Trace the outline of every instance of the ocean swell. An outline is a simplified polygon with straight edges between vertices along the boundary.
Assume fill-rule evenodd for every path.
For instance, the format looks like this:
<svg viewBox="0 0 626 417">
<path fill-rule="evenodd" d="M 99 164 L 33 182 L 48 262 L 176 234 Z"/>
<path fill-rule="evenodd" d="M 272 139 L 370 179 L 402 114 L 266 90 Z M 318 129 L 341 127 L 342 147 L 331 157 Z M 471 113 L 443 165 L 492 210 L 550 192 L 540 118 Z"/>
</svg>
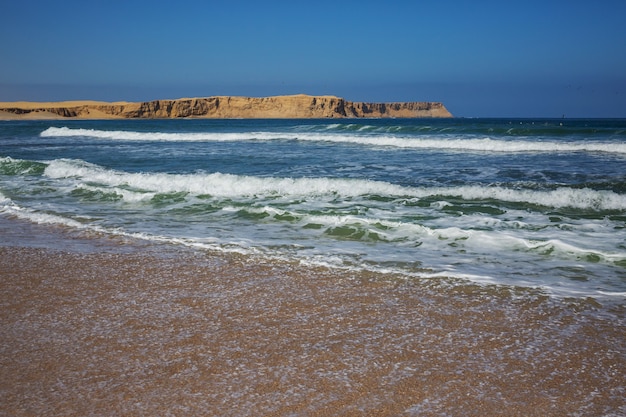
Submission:
<svg viewBox="0 0 626 417">
<path fill-rule="evenodd" d="M 81 181 L 108 187 L 121 187 L 143 193 L 162 193 L 183 192 L 195 195 L 207 195 L 217 198 L 285 198 L 323 196 L 327 198 L 347 198 L 361 196 L 385 196 L 391 198 L 399 198 L 458 197 L 464 200 L 496 200 L 504 202 L 524 203 L 557 208 L 572 208 L 601 211 L 608 210 L 624 210 L 626 206 L 626 195 L 607 190 L 597 190 L 586 188 L 561 187 L 551 190 L 540 190 L 483 185 L 468 185 L 452 187 L 408 187 L 381 181 L 334 178 L 288 178 L 251 176 L 217 173 L 172 174 L 164 173 L 131 173 L 113 170 L 79 160 L 60 159 L 49 162 L 43 174 L 50 178 L 73 178 Z"/>
<path fill-rule="evenodd" d="M 457 138 L 446 135 L 417 137 L 413 136 L 353 134 L 347 133 L 293 131 L 285 132 L 244 132 L 238 133 L 216 132 L 179 132 L 175 133 L 161 132 L 114 131 L 87 129 L 74 129 L 66 127 L 50 127 L 41 133 L 40 137 L 85 137 L 109 140 L 128 141 L 183 142 L 214 142 L 291 140 L 361 145 L 371 147 L 469 152 L 528 153 L 545 153 L 596 152 L 619 154 L 626 154 L 626 143 L 583 141 L 569 142 L 514 140 L 503 140 L 486 137 L 478 138 Z"/>
</svg>

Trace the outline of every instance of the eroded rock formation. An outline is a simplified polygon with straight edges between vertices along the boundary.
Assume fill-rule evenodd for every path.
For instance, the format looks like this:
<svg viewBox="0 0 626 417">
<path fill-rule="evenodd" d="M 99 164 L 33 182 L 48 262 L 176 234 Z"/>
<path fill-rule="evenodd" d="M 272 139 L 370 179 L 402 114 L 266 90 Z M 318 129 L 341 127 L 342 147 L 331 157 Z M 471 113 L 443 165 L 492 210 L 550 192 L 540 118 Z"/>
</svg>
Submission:
<svg viewBox="0 0 626 417">
<path fill-rule="evenodd" d="M 453 117 L 443 104 L 438 102 L 412 102 L 378 103 L 353 102 L 334 96 L 290 95 L 260 98 L 228 96 L 219 96 L 203 98 L 188 98 L 172 100 L 157 100 L 145 102 L 79 102 L 34 103 L 30 102 L 0 103 L 0 112 L 4 113 L 6 118 L 71 118 L 91 119 L 106 118 L 360 118 L 364 117 L 375 118 Z"/>
</svg>

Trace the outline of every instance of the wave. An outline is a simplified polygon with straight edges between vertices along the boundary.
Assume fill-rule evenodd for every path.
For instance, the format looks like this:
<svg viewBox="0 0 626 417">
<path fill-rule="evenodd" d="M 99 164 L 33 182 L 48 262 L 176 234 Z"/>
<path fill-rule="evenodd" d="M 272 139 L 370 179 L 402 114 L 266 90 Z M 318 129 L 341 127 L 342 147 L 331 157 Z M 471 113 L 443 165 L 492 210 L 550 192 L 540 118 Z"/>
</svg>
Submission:
<svg viewBox="0 0 626 417">
<path fill-rule="evenodd" d="M 533 222 L 534 214 L 528 213 L 527 224 L 515 214 L 498 218 L 487 216 L 442 216 L 442 221 L 428 218 L 442 200 L 477 199 L 522 202 L 533 200 L 545 205 L 593 205 L 626 207 L 625 197 L 609 192 L 580 189 L 560 189 L 548 191 L 521 190 L 484 186 L 436 187 L 404 187 L 385 182 L 324 178 L 268 178 L 210 173 L 180 174 L 131 173 L 110 169 L 80 160 L 59 159 L 47 162 L 40 183 L 76 197 L 77 189 L 104 197 L 77 207 L 75 199 L 58 198 L 59 206 L 32 204 L 13 188 L 15 202 L 0 192 L 0 215 L 9 215 L 36 223 L 60 225 L 75 230 L 218 251 L 251 254 L 322 264 L 334 267 L 384 271 L 420 277 L 458 277 L 480 282 L 503 283 L 537 285 L 565 293 L 567 289 L 562 282 L 547 283 L 535 264 L 547 259 L 551 268 L 563 268 L 574 280 L 591 275 L 585 268 L 619 274 L 626 265 L 624 248 L 602 220 L 571 222 L 565 229 L 554 223 L 547 223 L 543 212 L 538 222 Z M 156 197 L 169 193 L 176 196 L 162 205 L 154 203 Z M 149 205 L 138 210 L 134 203 L 146 199 Z M 586 293 L 597 294 L 597 289 L 590 283 Z M 412 204 L 422 204 L 426 211 L 413 210 Z M 603 296 L 612 296 L 608 285 Z M 129 202 L 131 206 L 117 205 L 119 201 Z M 186 200 L 179 205 L 178 196 Z M 580 283 L 571 286 L 578 291 Z"/>
<path fill-rule="evenodd" d="M 561 119 L 544 120 L 520 119 L 515 120 L 491 119 L 464 119 L 460 122 L 456 120 L 446 120 L 442 119 L 432 123 L 426 120 L 416 123 L 411 122 L 407 123 L 390 124 L 386 121 L 383 125 L 369 122 L 371 121 L 328 124 L 317 124 L 303 125 L 298 127 L 307 130 L 320 130 L 353 131 L 378 133 L 433 134 L 447 134 L 452 132 L 465 135 L 486 135 L 523 137 L 528 136 L 574 137 L 581 138 L 598 137 L 603 136 L 609 138 L 623 138 L 626 133 L 626 124 L 623 119 L 581 120 L 569 120 L 565 121 Z"/>
<path fill-rule="evenodd" d="M 94 228 L 69 218 L 32 209 L 22 207 L 15 203 L 11 198 L 7 197 L 0 192 L 0 214 L 5 214 L 17 217 L 18 218 L 30 221 L 34 223 L 43 224 L 60 225 L 69 227 L 75 229 Z"/>
<path fill-rule="evenodd" d="M 269 132 L 229 133 L 203 132 L 181 132 L 177 133 L 163 132 L 111 131 L 79 128 L 77 129 L 65 127 L 51 127 L 40 133 L 40 137 L 85 137 L 101 139 L 127 141 L 156 141 L 173 142 L 188 141 L 192 142 L 197 141 L 201 142 L 222 141 L 234 141 L 251 140 L 255 139 L 259 140 L 282 139 L 286 138 L 285 134 Z"/>
<path fill-rule="evenodd" d="M 304 229 L 315 228 L 325 235 L 335 239 L 374 242 L 393 242 L 415 247 L 424 245 L 436 250 L 445 251 L 446 246 L 462 247 L 474 253 L 491 253 L 492 249 L 503 250 L 510 252 L 521 251 L 565 259 L 572 259 L 589 262 L 622 265 L 626 262 L 626 253 L 607 252 L 581 247 L 556 238 L 546 239 L 530 239 L 494 230 L 467 229 L 458 227 L 435 228 L 413 222 L 395 221 L 374 218 L 370 219 L 355 215 L 328 215 L 290 211 L 270 206 L 256 207 L 246 207 L 224 206 L 223 211 L 237 212 L 241 216 L 260 215 L 271 217 L 275 220 L 297 223 Z M 225 247 L 217 241 L 211 242 L 175 237 L 168 237 L 142 233 L 127 232 L 119 228 L 104 227 L 62 215 L 54 214 L 19 206 L 9 198 L 0 193 L 0 214 L 7 214 L 39 224 L 61 225 L 77 230 L 84 230 L 113 235 L 120 235 L 154 241 L 183 244 L 187 246 L 197 246 L 216 250 L 241 251 L 246 245 L 230 245 Z M 259 249 L 247 248 L 255 251 Z"/>
<path fill-rule="evenodd" d="M 403 186 L 382 181 L 339 178 L 304 178 L 264 177 L 214 173 L 173 174 L 167 173 L 131 173 L 109 169 L 80 160 L 60 159 L 50 161 L 42 174 L 53 179 L 74 178 L 93 186 L 116 187 L 124 199 L 131 199 L 133 195 L 138 200 L 150 198 L 155 194 L 168 193 L 187 193 L 198 196 L 209 196 L 215 198 L 275 199 L 284 198 L 319 198 L 324 196 L 328 199 L 349 198 L 361 197 L 366 198 L 376 198 L 380 196 L 393 199 L 458 198 L 465 200 L 492 200 L 513 203 L 521 203 L 554 208 L 570 208 L 599 211 L 611 210 L 626 211 L 626 195 L 616 193 L 608 190 L 562 187 L 551 190 L 537 190 L 484 185 L 468 185 L 452 187 L 415 187 Z"/>
<path fill-rule="evenodd" d="M 1 192 L 0 193 L 0 208 L 6 208 L 12 205 L 12 200 L 7 197 Z"/>
<path fill-rule="evenodd" d="M 40 133 L 40 137 L 89 137 L 101 139 L 125 141 L 214 142 L 293 140 L 362 145 L 376 147 L 454 151 L 513 153 L 530 152 L 594 152 L 626 154 L 626 143 L 586 141 L 564 142 L 516 140 L 501 140 L 485 138 L 460 139 L 443 135 L 422 137 L 395 135 L 367 134 L 370 130 L 368 126 L 359 128 L 366 133 L 358 134 L 353 132 L 341 133 L 295 131 L 281 132 L 251 132 L 231 133 L 209 132 L 179 132 L 175 133 L 165 132 L 112 131 L 88 129 L 74 129 L 66 127 L 51 127 Z"/>
<path fill-rule="evenodd" d="M 626 252 L 609 252 L 587 248 L 555 238 L 545 240 L 529 239 L 497 231 L 464 229 L 457 227 L 433 228 L 417 224 L 360 218 L 355 216 L 328 216 L 306 215 L 296 220 L 305 229 L 304 222 L 322 223 L 322 234 L 332 239 L 369 242 L 394 242 L 401 251 L 402 246 L 418 248 L 422 254 L 449 253 L 450 246 L 470 258 L 479 257 L 498 263 L 517 262 L 519 255 L 510 256 L 521 251 L 529 254 L 531 259 L 548 256 L 558 264 L 560 259 L 563 265 L 590 263 L 622 268 L 626 262 Z M 114 226 L 103 226 L 61 215 L 20 207 L 0 193 L 0 213 L 39 224 L 63 226 L 73 230 L 106 235 L 127 237 L 152 242 L 183 246 L 226 253 L 235 253 L 261 256 L 292 261 L 294 256 L 302 263 L 359 271 L 366 270 L 422 278 L 455 278 L 487 284 L 502 284 L 501 278 L 494 278 L 482 269 L 457 270 L 454 264 L 450 265 L 437 263 L 430 265 L 408 261 L 388 262 L 374 262 L 339 251 L 333 255 L 320 255 L 317 251 L 309 252 L 296 244 L 296 251 L 285 248 L 276 250 L 262 244 L 258 245 L 244 239 L 221 239 L 217 237 L 203 237 L 199 238 L 169 235 L 147 231 L 132 231 Z M 596 288 L 583 288 L 563 282 L 548 283 L 544 282 L 524 281 L 524 285 L 541 287 L 550 294 L 563 296 L 584 295 L 610 297 L 622 297 L 625 293 Z M 271 207 L 265 207 L 257 210 L 267 212 L 274 216 L 286 216 L 287 212 Z M 520 285 L 514 278 L 509 284 Z"/>
<path fill-rule="evenodd" d="M 525 229 L 533 232 L 532 226 L 525 225 L 520 222 L 499 222 L 501 223 L 511 223 L 507 226 L 502 224 L 493 230 L 489 228 L 484 230 L 476 229 L 476 224 L 458 227 L 442 227 L 436 228 L 412 222 L 386 220 L 378 218 L 368 218 L 357 215 L 331 215 L 307 214 L 290 211 L 269 206 L 239 209 L 273 218 L 277 220 L 300 223 L 305 228 L 313 226 L 317 229 L 322 229 L 326 234 L 359 240 L 395 242 L 405 242 L 412 244 L 425 238 L 435 241 L 446 241 L 445 246 L 450 241 L 460 242 L 464 246 L 472 246 L 476 250 L 483 251 L 491 246 L 495 249 L 505 247 L 514 250 L 542 253 L 556 253 L 579 259 L 596 257 L 610 262 L 623 262 L 626 258 L 626 253 L 617 254 L 592 250 L 577 246 L 573 243 L 567 243 L 557 238 L 543 239 L 531 239 L 503 233 L 502 230 L 516 230 Z M 579 230 L 583 230 L 586 226 L 581 226 Z"/>
<path fill-rule="evenodd" d="M 0 157 L 0 175 L 38 175 L 42 174 L 46 167 L 45 163 L 12 158 L 10 157 Z"/>
</svg>

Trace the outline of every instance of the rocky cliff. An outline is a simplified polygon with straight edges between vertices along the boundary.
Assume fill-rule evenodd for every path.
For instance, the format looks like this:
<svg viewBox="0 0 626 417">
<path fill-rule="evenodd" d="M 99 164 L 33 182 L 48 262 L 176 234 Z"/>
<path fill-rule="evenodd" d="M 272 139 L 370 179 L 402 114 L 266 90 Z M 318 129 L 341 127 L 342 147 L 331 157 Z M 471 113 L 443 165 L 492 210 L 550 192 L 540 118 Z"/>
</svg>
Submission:
<svg viewBox="0 0 626 417">
<path fill-rule="evenodd" d="M 332 96 L 291 95 L 260 98 L 223 96 L 169 100 L 157 100 L 146 102 L 118 102 L 114 103 L 98 102 L 80 102 L 34 103 L 28 102 L 0 103 L 0 113 L 4 113 L 4 118 L 73 118 L 88 119 L 111 118 L 360 118 L 364 117 L 375 118 L 453 117 L 441 102 L 413 102 L 375 103 L 353 102 Z"/>
</svg>

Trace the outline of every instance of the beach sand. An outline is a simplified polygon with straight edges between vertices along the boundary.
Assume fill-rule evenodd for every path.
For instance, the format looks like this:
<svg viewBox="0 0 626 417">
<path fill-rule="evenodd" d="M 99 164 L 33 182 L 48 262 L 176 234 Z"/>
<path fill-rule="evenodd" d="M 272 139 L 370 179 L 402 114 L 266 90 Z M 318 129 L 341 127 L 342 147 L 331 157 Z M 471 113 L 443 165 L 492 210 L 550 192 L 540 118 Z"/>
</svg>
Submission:
<svg viewBox="0 0 626 417">
<path fill-rule="evenodd" d="M 392 276 L 334 271 L 235 255 L 217 254 L 95 236 L 84 236 L 66 230 L 34 225 L 0 216 L 0 416 L 118 416 L 122 415 L 223 416 L 502 416 L 614 416 L 626 414 L 626 339 L 624 305 L 602 306 L 592 300 L 554 300 L 534 290 L 516 290 L 435 280 L 407 280 Z"/>
</svg>

